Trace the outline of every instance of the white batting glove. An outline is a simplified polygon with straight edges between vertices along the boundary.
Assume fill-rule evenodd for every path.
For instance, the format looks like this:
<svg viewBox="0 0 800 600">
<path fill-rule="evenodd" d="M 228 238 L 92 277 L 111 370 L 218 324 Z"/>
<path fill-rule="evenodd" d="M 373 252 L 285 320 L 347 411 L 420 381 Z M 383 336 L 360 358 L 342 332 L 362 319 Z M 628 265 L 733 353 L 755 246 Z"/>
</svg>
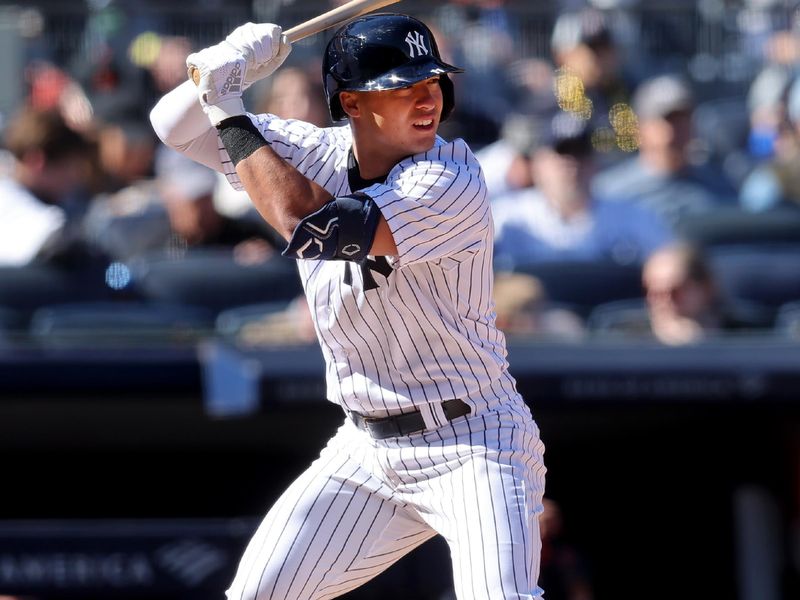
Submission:
<svg viewBox="0 0 800 600">
<path fill-rule="evenodd" d="M 225 41 L 240 53 L 247 62 L 247 71 L 244 83 L 244 89 L 250 87 L 253 83 L 270 75 L 283 63 L 291 51 L 291 44 L 282 33 L 281 26 L 267 23 L 259 24 L 249 22 L 238 27 L 227 36 Z"/>
<path fill-rule="evenodd" d="M 195 68 L 199 72 L 198 93 L 201 106 L 214 127 L 226 118 L 246 114 L 242 100 L 243 84 L 247 68 L 247 62 L 241 54 L 228 44 L 222 43 L 189 55 L 186 60 L 190 75 Z"/>
</svg>

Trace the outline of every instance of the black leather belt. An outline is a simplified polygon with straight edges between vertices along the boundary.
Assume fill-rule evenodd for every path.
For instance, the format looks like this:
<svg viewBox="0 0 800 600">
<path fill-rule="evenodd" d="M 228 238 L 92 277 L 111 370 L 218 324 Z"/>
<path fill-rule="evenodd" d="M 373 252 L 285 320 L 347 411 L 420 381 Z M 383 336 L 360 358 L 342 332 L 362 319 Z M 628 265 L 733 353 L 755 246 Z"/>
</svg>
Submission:
<svg viewBox="0 0 800 600">
<path fill-rule="evenodd" d="M 351 419 L 359 429 L 366 431 L 375 439 L 382 439 L 407 435 L 425 430 L 426 426 L 421 411 L 416 411 L 408 413 L 378 418 L 369 417 L 353 412 L 348 413 Z M 441 402 L 441 406 L 448 421 L 469 414 L 472 410 L 467 404 L 460 400 L 454 399 Z"/>
</svg>

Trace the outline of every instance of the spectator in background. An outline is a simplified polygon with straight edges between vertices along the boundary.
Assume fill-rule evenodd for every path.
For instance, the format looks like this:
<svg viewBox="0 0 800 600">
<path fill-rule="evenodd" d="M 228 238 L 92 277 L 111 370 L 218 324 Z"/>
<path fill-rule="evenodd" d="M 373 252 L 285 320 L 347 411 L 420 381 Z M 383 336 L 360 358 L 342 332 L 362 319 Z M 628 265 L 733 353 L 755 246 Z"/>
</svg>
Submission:
<svg viewBox="0 0 800 600">
<path fill-rule="evenodd" d="M 771 69 L 775 67 L 793 69 L 800 58 L 800 40 L 798 40 L 798 25 L 796 17 L 797 3 L 783 0 L 743 0 L 729 7 L 735 12 L 729 16 L 731 24 L 735 23 L 737 35 L 733 38 L 740 54 L 738 58 L 742 63 L 738 75 L 751 79 L 755 70 Z"/>
<path fill-rule="evenodd" d="M 157 163 L 157 187 L 167 213 L 171 234 L 168 244 L 175 248 L 208 248 L 231 249 L 235 260 L 243 264 L 262 262 L 284 248 L 286 243 L 275 230 L 264 221 L 254 221 L 230 218 L 223 215 L 216 208 L 213 195 L 217 175 L 206 167 L 190 161 L 184 156 L 163 147 Z"/>
<path fill-rule="evenodd" d="M 779 208 L 800 208 L 800 76 L 789 85 L 784 86 L 789 90 L 773 103 L 774 134 L 770 136 L 770 158 L 755 167 L 742 184 L 739 195 L 740 204 L 746 211 L 759 212 Z"/>
<path fill-rule="evenodd" d="M 233 219 L 220 214 L 214 203 L 214 191 L 217 181 L 215 172 L 165 147 L 159 147 L 154 180 L 143 180 L 108 197 L 94 207 L 88 220 L 88 235 L 92 241 L 116 259 L 126 261 L 151 253 L 164 253 L 173 258 L 179 258 L 192 249 L 216 249 L 230 251 L 238 262 L 249 264 L 263 261 L 274 254 L 277 247 L 283 248 L 285 242 L 263 221 Z"/>
<path fill-rule="evenodd" d="M 578 315 L 564 307 L 553 305 L 548 302 L 544 288 L 540 281 L 530 274 L 498 272 L 495 277 L 493 286 L 497 327 L 509 337 L 527 337 L 544 338 L 565 341 L 579 341 L 584 337 L 585 331 L 582 320 Z"/>
<path fill-rule="evenodd" d="M 129 102 L 136 112 L 135 119 L 146 123 L 149 110 L 159 96 L 149 69 L 149 58 L 167 62 L 173 58 L 170 47 L 158 47 L 158 37 L 153 32 L 159 30 L 164 24 L 165 11 L 144 9 L 141 0 L 103 0 L 87 2 L 88 10 L 82 33 L 82 38 L 77 45 L 77 50 L 70 59 L 69 71 L 79 83 L 93 106 L 109 103 Z"/>
<path fill-rule="evenodd" d="M 535 118 L 527 114 L 512 113 L 505 118 L 502 128 L 500 139 L 479 150 L 476 154 L 483 170 L 490 201 L 512 191 L 531 187 L 533 183 L 530 162 L 530 156 L 534 149 L 536 133 L 535 128 Z"/>
<path fill-rule="evenodd" d="M 784 65 L 769 65 L 761 70 L 749 86 L 746 99 L 749 125 L 747 151 L 749 158 L 753 161 L 758 162 L 771 159 L 774 155 L 782 133 L 786 131 L 787 115 L 787 94 L 792 81 L 791 69 Z"/>
<path fill-rule="evenodd" d="M 49 61 L 37 60 L 28 64 L 25 69 L 25 80 L 28 88 L 25 102 L 34 109 L 43 111 L 54 110 L 60 112 L 64 120 L 69 127 L 85 135 L 90 131 L 92 124 L 93 108 L 82 87 L 62 69 Z"/>
<path fill-rule="evenodd" d="M 156 150 L 159 145 L 158 140 L 152 130 L 140 116 L 141 110 L 135 97 L 114 94 L 93 99 L 94 117 L 88 134 L 94 142 L 96 149 L 96 159 L 92 182 L 95 193 L 113 193 L 134 184 L 138 181 L 152 179 Z"/>
<path fill-rule="evenodd" d="M 510 270 L 527 263 L 555 260 L 613 261 L 622 264 L 640 264 L 654 250 L 672 239 L 669 229 L 658 217 L 646 208 L 627 203 L 598 200 L 590 192 L 590 182 L 595 170 L 590 133 L 587 122 L 567 112 L 559 112 L 553 118 L 543 120 L 538 129 L 537 148 L 531 157 L 532 177 L 536 187 L 518 191 L 497 199 L 493 205 L 495 229 L 495 264 L 499 270 Z"/>
<path fill-rule="evenodd" d="M 692 117 L 695 104 L 693 92 L 686 81 L 675 75 L 663 75 L 647 80 L 638 87 L 633 98 L 633 108 L 638 119 L 639 147 L 638 155 L 600 172 L 593 183 L 593 191 L 598 197 L 631 202 L 642 205 L 657 213 L 674 228 L 684 216 L 710 212 L 721 207 L 735 205 L 736 192 L 721 174 L 706 166 L 691 164 L 689 151 L 693 136 Z"/>
<path fill-rule="evenodd" d="M 116 191 L 143 178 L 151 177 L 156 140 L 151 128 L 147 126 L 136 97 L 123 94 L 96 95 L 91 102 L 82 87 L 64 71 L 49 63 L 38 61 L 26 68 L 26 78 L 29 84 L 27 103 L 39 111 L 57 111 L 68 126 L 92 142 L 95 160 L 89 183 L 94 193 Z M 185 79 L 185 63 L 181 77 Z"/>
<path fill-rule="evenodd" d="M 634 84 L 628 81 L 623 71 L 621 57 L 608 20 L 604 13 L 594 8 L 586 8 L 578 10 L 564 12 L 556 19 L 551 39 L 551 49 L 555 66 L 566 75 L 577 76 L 583 86 L 571 89 L 575 93 L 565 97 L 558 97 L 561 107 L 578 112 L 591 119 L 593 128 L 610 127 L 608 115 L 613 105 L 629 102 L 631 90 Z"/>
<path fill-rule="evenodd" d="M 155 51 L 151 60 L 142 61 L 150 76 L 154 92 L 159 95 L 165 93 L 181 83 L 186 79 L 186 58 L 193 50 L 191 41 L 183 36 L 155 36 L 152 41 Z"/>
<path fill-rule="evenodd" d="M 459 101 L 452 115 L 440 128 L 440 135 L 446 138 L 465 137 L 475 149 L 498 140 L 503 119 L 513 108 L 513 86 L 507 72 L 508 65 L 516 58 L 516 31 L 505 0 L 458 0 L 454 2 L 441 3 L 434 10 L 436 25 L 433 29 L 443 60 L 463 66 L 464 72 L 460 78 L 454 78 L 455 94 Z"/>
<path fill-rule="evenodd" d="M 112 111 L 108 114 L 102 114 L 96 119 L 93 134 L 96 141 L 97 159 L 94 186 L 97 192 L 113 193 L 144 180 L 152 178 L 156 147 L 156 140 L 145 122 L 123 112 L 118 114 Z"/>
<path fill-rule="evenodd" d="M 602 12 L 607 25 L 611 29 L 614 43 L 628 82 L 635 84 L 657 73 L 680 70 L 686 67 L 686 58 L 691 55 L 696 45 L 696 31 L 687 25 L 686 17 L 690 14 L 693 23 L 698 16 L 702 19 L 706 13 L 689 4 L 681 6 L 687 10 L 673 10 L 640 0 L 560 0 L 561 4 L 574 10 L 578 7 L 589 5 Z"/>
<path fill-rule="evenodd" d="M 541 114 L 554 111 L 558 103 L 554 91 L 554 68 L 550 60 L 532 56 L 525 56 L 518 59 L 509 64 L 506 68 L 514 90 L 513 111 L 523 113 Z"/>
<path fill-rule="evenodd" d="M 78 266 L 92 253 L 83 242 L 80 233 L 80 225 L 87 207 L 85 188 L 89 167 L 89 144 L 80 134 L 68 127 L 60 113 L 54 110 L 42 110 L 26 107 L 13 117 L 6 128 L 4 140 L 5 146 L 13 157 L 10 176 L 0 180 L 0 266 L 22 266 L 36 262 Z"/>
<path fill-rule="evenodd" d="M 745 324 L 734 316 L 724 304 L 718 290 L 713 272 L 698 248 L 685 243 L 677 243 L 658 250 L 648 259 L 643 268 L 643 284 L 646 295 L 647 310 L 651 332 L 659 342 L 669 345 L 679 345 L 695 343 L 724 332 L 743 328 Z"/>
<path fill-rule="evenodd" d="M 324 127 L 330 125 L 329 112 L 324 100 L 325 96 L 316 69 L 312 75 L 310 68 L 299 67 L 284 67 L 271 77 L 258 82 L 251 88 L 253 92 L 259 93 L 256 103 L 256 112 L 273 114 L 285 119 L 296 119 L 311 123 L 319 127 Z"/>
</svg>

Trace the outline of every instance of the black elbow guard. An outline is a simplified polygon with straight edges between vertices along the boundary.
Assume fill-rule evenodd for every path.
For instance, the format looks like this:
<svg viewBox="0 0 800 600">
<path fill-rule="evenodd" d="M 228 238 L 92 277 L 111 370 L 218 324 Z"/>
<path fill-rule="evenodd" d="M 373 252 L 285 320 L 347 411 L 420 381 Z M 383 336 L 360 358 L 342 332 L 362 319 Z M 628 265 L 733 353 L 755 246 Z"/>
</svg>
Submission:
<svg viewBox="0 0 800 600">
<path fill-rule="evenodd" d="M 317 260 L 344 260 L 360 262 L 366 259 L 372 246 L 381 214 L 375 202 L 367 194 L 356 193 L 350 196 L 335 198 L 313 213 L 304 218 L 296 227 L 288 244 L 282 254 L 291 258 Z"/>
</svg>

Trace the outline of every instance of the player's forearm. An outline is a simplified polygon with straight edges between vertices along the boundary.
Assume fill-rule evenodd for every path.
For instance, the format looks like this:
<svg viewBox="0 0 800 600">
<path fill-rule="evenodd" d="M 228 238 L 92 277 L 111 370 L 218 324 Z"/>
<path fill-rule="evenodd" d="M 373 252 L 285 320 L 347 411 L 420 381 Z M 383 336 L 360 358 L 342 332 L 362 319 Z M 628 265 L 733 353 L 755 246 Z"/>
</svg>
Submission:
<svg viewBox="0 0 800 600">
<path fill-rule="evenodd" d="M 338 205 L 332 206 L 334 197 L 322 187 L 304 176 L 270 148 L 263 135 L 247 116 L 237 116 L 223 120 L 219 126 L 220 138 L 236 170 L 237 175 L 256 208 L 265 220 L 287 240 L 291 240 L 289 247 L 295 242 L 306 250 L 302 237 L 310 231 L 331 232 L 313 242 L 317 256 L 323 255 L 325 243 L 331 244 L 331 256 L 335 255 L 334 248 L 338 253 L 338 239 L 329 228 L 333 221 L 348 231 L 363 229 L 363 239 L 349 240 L 346 245 L 369 249 L 373 255 L 392 255 L 398 252 L 391 232 L 386 222 L 378 212 L 377 220 L 362 211 L 367 207 L 351 204 L 345 210 L 346 216 L 354 217 L 357 222 L 348 221 L 350 226 L 344 227 Z M 301 222 L 306 223 L 305 232 L 300 238 L 293 237 L 299 230 L 298 226 Z"/>
<path fill-rule="evenodd" d="M 267 146 L 263 146 L 236 164 L 236 172 L 256 208 L 269 224 L 288 240 L 291 236 L 300 220 L 317 210 L 333 198 L 325 189 L 305 177 Z"/>
</svg>

